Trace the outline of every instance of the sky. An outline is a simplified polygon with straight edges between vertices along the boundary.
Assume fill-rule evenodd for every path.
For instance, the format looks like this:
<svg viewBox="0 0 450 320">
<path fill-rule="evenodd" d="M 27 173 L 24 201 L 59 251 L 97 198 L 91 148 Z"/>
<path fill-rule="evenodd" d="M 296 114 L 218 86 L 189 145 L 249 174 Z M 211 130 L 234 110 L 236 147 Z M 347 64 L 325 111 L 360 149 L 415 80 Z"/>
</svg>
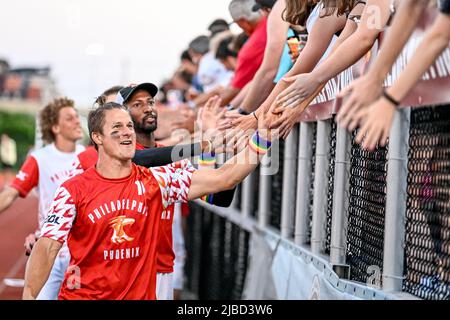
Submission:
<svg viewBox="0 0 450 320">
<path fill-rule="evenodd" d="M 16 0 L 3 2 L 0 12 L 0 58 L 6 58 L 12 67 L 35 66 L 39 67 L 50 66 L 60 93 L 74 99 L 79 107 L 88 107 L 100 93 L 111 86 L 119 84 L 138 83 L 148 81 L 158 84 L 170 76 L 178 65 L 180 54 L 194 37 L 203 34 L 208 35 L 207 27 L 215 18 L 224 18 L 231 23 L 231 18 L 228 12 L 228 5 L 231 0 L 135 0 L 122 1 L 114 0 Z"/>
</svg>

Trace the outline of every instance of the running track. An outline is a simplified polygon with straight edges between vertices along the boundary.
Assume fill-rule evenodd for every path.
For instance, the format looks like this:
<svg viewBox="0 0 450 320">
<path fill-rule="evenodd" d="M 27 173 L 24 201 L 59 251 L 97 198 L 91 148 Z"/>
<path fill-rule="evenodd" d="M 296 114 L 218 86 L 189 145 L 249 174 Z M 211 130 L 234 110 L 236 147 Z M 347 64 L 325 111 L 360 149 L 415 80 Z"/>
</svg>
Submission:
<svg viewBox="0 0 450 320">
<path fill-rule="evenodd" d="M 24 253 L 23 243 L 26 236 L 37 228 L 37 216 L 38 200 L 32 191 L 26 199 L 18 198 L 9 209 L 0 214 L 0 300 L 9 299 L 21 299 L 22 288 L 9 287 L 4 284 L 4 278 L 13 278 L 24 279 L 24 274 L 25 266 L 27 259 Z M 0 173 L 0 190 L 2 190 L 4 185 L 9 179 Z"/>
</svg>

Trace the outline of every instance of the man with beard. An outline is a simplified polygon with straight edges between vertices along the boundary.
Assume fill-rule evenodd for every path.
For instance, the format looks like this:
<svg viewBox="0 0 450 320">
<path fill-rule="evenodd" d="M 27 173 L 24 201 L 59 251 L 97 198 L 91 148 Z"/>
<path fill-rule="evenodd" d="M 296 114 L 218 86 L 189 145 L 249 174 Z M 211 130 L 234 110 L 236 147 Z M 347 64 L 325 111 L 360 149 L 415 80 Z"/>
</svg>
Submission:
<svg viewBox="0 0 450 320">
<path fill-rule="evenodd" d="M 180 159 L 170 159 L 174 147 L 165 147 L 155 142 L 154 132 L 157 128 L 157 112 L 154 106 L 153 98 L 157 92 L 157 87 L 151 83 L 142 83 L 138 85 L 130 85 L 115 92 L 114 100 L 118 103 L 124 105 L 129 111 L 133 122 L 136 135 L 136 154 L 132 161 L 136 164 L 149 167 L 166 165 Z M 158 278 L 157 283 L 157 300 L 173 299 L 173 279 L 175 254 L 172 239 L 172 226 L 175 213 L 181 214 L 181 206 L 186 204 L 175 203 L 166 211 L 166 215 L 162 217 L 159 240 L 157 247 L 158 254 L 157 265 Z M 228 207 L 233 199 L 235 187 L 233 189 L 224 191 L 202 198 L 203 201 L 219 206 Z M 79 155 L 80 169 L 85 171 L 97 163 L 98 155 L 96 149 L 92 148 Z M 181 149 L 191 150 L 181 155 L 175 152 L 182 159 L 187 157 L 190 152 L 193 156 L 198 155 L 200 150 L 204 152 L 210 152 L 203 142 L 190 145 L 188 148 L 182 147 Z M 185 252 L 177 251 L 179 265 L 182 265 Z M 96 101 L 101 107 L 107 99 L 101 99 Z M 182 234 L 177 234 L 176 238 L 181 240 Z M 176 273 L 175 279 L 181 279 L 183 274 L 178 277 Z M 175 246 L 182 249 L 184 245 Z M 182 283 L 182 279 L 174 282 Z M 175 226 L 174 230 L 181 230 Z"/>
<path fill-rule="evenodd" d="M 157 146 L 155 141 L 154 132 L 157 127 L 157 112 L 155 107 L 154 109 L 155 102 L 154 97 L 158 90 L 154 84 L 150 83 L 142 83 L 136 86 L 127 86 L 120 90 L 116 98 L 116 102 L 125 106 L 129 111 L 133 122 L 136 135 L 136 150 L 142 150 L 148 148 L 152 148 Z"/>
<path fill-rule="evenodd" d="M 143 83 L 133 87 L 128 86 L 119 91 L 116 101 L 126 106 L 130 113 L 133 122 L 136 135 L 136 150 L 146 150 L 144 149 L 164 147 L 155 142 L 154 132 L 157 128 L 157 112 L 154 106 L 155 103 L 153 98 L 157 92 L 157 87 L 150 83 Z M 174 247 L 180 248 L 183 247 L 179 245 L 173 246 L 173 232 L 181 229 L 172 227 L 176 213 L 180 216 L 181 206 L 187 204 L 175 203 L 166 210 L 166 214 L 161 216 L 161 223 L 157 247 L 156 272 L 157 270 L 156 296 L 158 300 L 172 300 L 174 296 L 174 289 L 173 282 L 175 274 L 174 269 L 175 254 Z M 185 256 L 185 252 L 178 250 L 176 254 L 178 257 L 177 262 Z M 179 239 L 183 236 L 178 232 L 175 239 Z M 183 278 L 178 275 L 175 278 Z"/>
</svg>

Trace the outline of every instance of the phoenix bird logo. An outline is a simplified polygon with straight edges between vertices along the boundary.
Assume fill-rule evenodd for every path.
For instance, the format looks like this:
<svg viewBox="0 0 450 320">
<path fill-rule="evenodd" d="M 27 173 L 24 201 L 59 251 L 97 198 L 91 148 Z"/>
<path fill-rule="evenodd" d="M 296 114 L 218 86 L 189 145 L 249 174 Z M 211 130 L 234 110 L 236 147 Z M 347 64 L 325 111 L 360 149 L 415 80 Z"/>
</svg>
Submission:
<svg viewBox="0 0 450 320">
<path fill-rule="evenodd" d="M 132 225 L 135 221 L 136 220 L 132 218 L 128 218 L 125 216 L 119 216 L 110 220 L 109 224 L 113 230 L 113 236 L 111 237 L 111 241 L 116 244 L 120 244 L 125 242 L 126 241 L 130 242 L 134 240 L 134 238 L 129 236 L 125 233 L 124 227 L 128 225 Z"/>
</svg>

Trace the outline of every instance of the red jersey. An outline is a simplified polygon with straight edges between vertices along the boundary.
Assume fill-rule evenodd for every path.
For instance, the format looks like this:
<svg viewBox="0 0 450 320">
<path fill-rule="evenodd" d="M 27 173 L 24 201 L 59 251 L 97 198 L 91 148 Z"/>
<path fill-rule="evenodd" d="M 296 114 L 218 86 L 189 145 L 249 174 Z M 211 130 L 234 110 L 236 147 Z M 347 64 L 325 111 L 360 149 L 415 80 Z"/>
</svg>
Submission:
<svg viewBox="0 0 450 320">
<path fill-rule="evenodd" d="M 254 31 L 238 53 L 235 74 L 232 80 L 231 85 L 233 88 L 242 89 L 251 81 L 258 70 L 263 60 L 265 48 L 267 40 L 267 18 L 264 17 L 259 23 Z"/>
<path fill-rule="evenodd" d="M 174 206 L 172 205 L 166 209 L 165 214 L 161 214 L 161 224 L 159 233 L 159 237 L 157 249 L 157 266 L 156 268 L 158 273 L 172 273 L 175 259 L 175 253 L 173 249 L 173 241 L 172 230 L 174 210 Z M 82 168 L 86 170 L 96 164 L 98 157 L 97 152 L 94 147 L 89 147 L 78 156 Z M 136 143 L 136 150 L 144 150 L 148 148 L 137 142 Z M 155 142 L 155 147 L 162 147 L 164 146 Z"/>
<path fill-rule="evenodd" d="M 142 150 L 149 149 L 138 142 L 136 140 L 136 145 L 135 149 L 138 150 Z M 162 147 L 162 145 L 160 145 L 156 143 L 155 142 L 155 147 Z"/>
<path fill-rule="evenodd" d="M 59 299 L 155 299 L 156 279 L 156 250 L 161 219 L 161 212 L 165 216 L 167 208 L 176 202 L 186 202 L 194 169 L 188 160 L 185 160 L 166 166 L 149 169 L 132 164 L 132 171 L 129 176 L 119 179 L 109 179 L 102 177 L 93 166 L 85 172 L 64 182 L 57 191 L 47 219 L 42 230 L 42 236 L 61 242 L 67 241 L 71 256 L 71 261 L 60 291 Z"/>
<path fill-rule="evenodd" d="M 96 164 L 98 159 L 98 155 L 97 151 L 94 146 L 88 146 L 85 150 L 78 155 L 79 162 L 81 166 L 81 168 L 85 171 Z"/>
<path fill-rule="evenodd" d="M 77 155 L 83 151 L 84 147 L 80 145 L 76 146 L 75 152 L 68 153 L 58 150 L 53 142 L 52 143 L 40 149 L 33 151 L 30 156 L 26 159 L 20 170 L 10 185 L 16 189 L 21 197 L 26 197 L 31 190 L 36 186 L 39 196 L 39 213 L 38 220 L 40 229 L 46 217 L 56 190 L 64 182 L 82 171 L 79 167 Z"/>
</svg>

